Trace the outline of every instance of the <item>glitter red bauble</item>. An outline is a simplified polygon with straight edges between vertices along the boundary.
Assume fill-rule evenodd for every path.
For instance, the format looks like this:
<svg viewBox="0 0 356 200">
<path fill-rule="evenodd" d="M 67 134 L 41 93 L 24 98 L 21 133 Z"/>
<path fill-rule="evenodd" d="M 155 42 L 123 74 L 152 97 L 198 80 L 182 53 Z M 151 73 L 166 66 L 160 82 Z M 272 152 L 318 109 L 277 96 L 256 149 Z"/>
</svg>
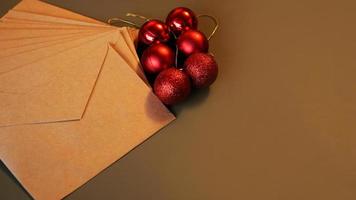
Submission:
<svg viewBox="0 0 356 200">
<path fill-rule="evenodd" d="M 203 53 L 196 53 L 187 58 L 187 59 L 184 64 L 185 71 L 190 77 L 192 81 L 192 85 L 196 88 L 201 89 L 199 88 L 204 88 L 208 87 L 216 80 L 218 73 L 218 66 L 213 56 L 209 54 Z"/>
<path fill-rule="evenodd" d="M 159 20 L 149 20 L 141 26 L 138 37 L 139 41 L 145 44 L 150 45 L 156 43 L 162 42 L 166 42 L 170 40 L 170 35 L 168 27 L 165 23 Z"/>
<path fill-rule="evenodd" d="M 193 29 L 193 30 L 197 29 L 198 23 L 198 21 L 196 16 L 193 11 L 187 8 L 183 7 L 178 7 L 174 9 L 168 14 L 168 15 L 166 19 L 166 23 L 170 30 L 178 37 L 182 32 Z"/>
<path fill-rule="evenodd" d="M 194 53 L 205 52 L 203 53 L 208 52 L 209 46 L 209 45 L 208 41 L 205 35 L 201 32 L 197 30 L 188 30 L 180 35 L 177 41 L 177 46 L 179 50 L 179 52 L 183 53 L 186 57 Z"/>
<path fill-rule="evenodd" d="M 155 81 L 154 84 L 154 91 L 157 96 L 164 104 L 169 105 L 173 105 L 183 101 L 188 97 L 191 91 L 191 84 L 188 75 L 187 75 L 182 71 L 176 68 L 170 68 L 163 71 L 157 76 Z"/>
<path fill-rule="evenodd" d="M 154 44 L 146 49 L 144 51 L 141 57 L 141 63 L 143 68 L 146 73 L 152 74 L 156 74 L 174 65 L 175 58 L 175 54 L 171 48 L 164 44 Z"/>
</svg>

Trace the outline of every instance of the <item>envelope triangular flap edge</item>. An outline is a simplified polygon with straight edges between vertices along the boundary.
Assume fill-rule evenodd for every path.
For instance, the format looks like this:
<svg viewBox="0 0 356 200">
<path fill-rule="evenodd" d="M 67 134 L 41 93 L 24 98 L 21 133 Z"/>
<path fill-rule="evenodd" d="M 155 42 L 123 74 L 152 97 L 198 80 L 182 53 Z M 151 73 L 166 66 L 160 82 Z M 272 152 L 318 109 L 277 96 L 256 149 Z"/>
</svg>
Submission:
<svg viewBox="0 0 356 200">
<path fill-rule="evenodd" d="M 61 199 L 104 169 L 163 127 L 175 119 L 169 111 L 119 55 L 110 46 L 96 83 L 85 114 L 80 122 L 76 121 L 67 123 L 36 124 L 38 125 L 7 127 L 0 130 L 5 133 L 0 135 L 0 157 L 30 194 L 36 199 Z M 37 137 L 32 137 L 34 132 Z"/>
<path fill-rule="evenodd" d="M 106 56 L 108 47 L 108 40 L 112 35 L 108 34 L 99 39 L 61 53 L 56 56 L 27 65 L 8 73 L 0 75 L 0 127 L 27 124 L 32 124 L 80 120 L 84 112 L 97 78 Z"/>
</svg>

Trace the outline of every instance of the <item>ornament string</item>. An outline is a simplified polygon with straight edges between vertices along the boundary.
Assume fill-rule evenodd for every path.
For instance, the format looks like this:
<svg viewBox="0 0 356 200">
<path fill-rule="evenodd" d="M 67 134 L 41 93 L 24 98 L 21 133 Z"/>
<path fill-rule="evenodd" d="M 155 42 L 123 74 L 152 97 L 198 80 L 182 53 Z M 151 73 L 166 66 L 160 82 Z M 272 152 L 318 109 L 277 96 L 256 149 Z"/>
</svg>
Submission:
<svg viewBox="0 0 356 200">
<path fill-rule="evenodd" d="M 175 57 L 175 66 L 178 67 L 178 58 L 179 50 L 177 45 L 175 45 L 176 50 L 175 54 L 176 52 Z M 173 31 L 169 30 L 169 31 L 173 36 L 176 41 L 177 39 L 177 37 Z"/>
<path fill-rule="evenodd" d="M 146 21 L 149 21 L 150 19 L 144 16 L 134 13 L 126 13 L 126 16 L 129 17 L 133 17 L 142 19 Z"/>
<path fill-rule="evenodd" d="M 108 24 L 113 25 L 120 23 L 124 23 L 132 26 L 136 28 L 140 28 L 140 26 L 135 23 L 132 22 L 121 18 L 110 18 L 107 22 Z"/>
<path fill-rule="evenodd" d="M 208 18 L 214 22 L 215 26 L 213 30 L 207 39 L 209 40 L 214 36 L 216 32 L 219 28 L 219 24 L 218 20 L 214 17 L 210 15 L 201 14 L 203 15 L 199 15 L 198 18 Z"/>
<path fill-rule="evenodd" d="M 123 19 L 124 18 L 120 18 L 114 17 L 116 18 L 110 18 L 107 22 L 108 24 L 113 25 L 120 23 L 124 23 L 132 26 L 139 29 L 140 27 L 141 26 L 131 21 Z M 138 14 L 132 13 L 126 13 L 127 18 L 128 17 L 132 17 L 141 19 L 145 21 L 145 22 L 150 20 L 150 19 L 144 16 Z"/>
<path fill-rule="evenodd" d="M 150 19 L 144 16 L 138 14 L 132 13 L 127 13 L 126 16 L 131 17 L 138 18 L 142 19 L 146 21 L 149 21 Z M 175 45 L 176 49 L 175 56 L 175 66 L 179 65 L 178 64 L 178 54 L 179 52 L 178 47 L 179 46 Z M 169 31 L 173 36 L 176 41 L 177 39 L 177 35 L 176 37 L 175 33 L 170 30 Z"/>
<path fill-rule="evenodd" d="M 213 37 L 219 28 L 219 26 L 220 26 L 218 21 L 215 17 L 210 15 L 203 14 L 196 17 L 201 18 L 207 18 L 211 20 L 212 20 L 215 25 L 214 28 L 210 34 L 207 38 L 209 41 Z M 120 23 L 124 23 L 132 26 L 139 29 L 140 27 L 139 25 L 133 22 L 120 18 L 110 18 L 108 21 L 109 24 L 112 25 Z M 145 22 L 150 20 L 150 18 L 145 17 L 145 16 L 134 13 L 126 13 L 126 16 L 129 17 L 138 18 L 144 20 Z M 178 64 L 178 57 L 179 51 L 177 46 L 176 45 L 176 50 L 175 63 L 176 67 Z M 175 39 L 177 39 L 177 36 L 173 33 L 175 32 L 170 31 Z"/>
<path fill-rule="evenodd" d="M 215 26 L 210 35 L 209 35 L 207 39 L 210 40 L 215 34 L 219 28 L 219 26 L 220 26 L 218 21 L 215 17 L 210 15 L 203 14 L 196 17 L 201 18 L 207 18 L 213 21 L 215 25 Z M 115 24 L 120 23 L 124 23 L 128 24 L 137 28 L 139 28 L 141 27 L 137 24 L 133 22 L 120 18 L 112 18 L 108 20 L 108 23 L 112 25 Z M 126 16 L 129 17 L 139 18 L 145 21 L 149 21 L 151 19 L 146 17 L 145 16 L 134 13 L 126 13 Z"/>
</svg>

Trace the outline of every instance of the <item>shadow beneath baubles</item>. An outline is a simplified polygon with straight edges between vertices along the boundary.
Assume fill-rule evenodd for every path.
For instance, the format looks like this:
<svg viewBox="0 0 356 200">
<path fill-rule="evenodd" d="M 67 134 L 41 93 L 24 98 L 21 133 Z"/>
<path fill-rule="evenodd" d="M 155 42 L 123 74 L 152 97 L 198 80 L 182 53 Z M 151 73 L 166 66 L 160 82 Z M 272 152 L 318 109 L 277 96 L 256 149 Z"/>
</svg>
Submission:
<svg viewBox="0 0 356 200">
<path fill-rule="evenodd" d="M 210 91 L 210 88 L 205 88 L 203 89 L 198 89 L 200 90 L 194 89 L 192 90 L 190 95 L 187 100 L 181 103 L 174 106 L 170 107 L 170 110 L 178 117 L 183 110 L 185 109 L 189 109 L 198 105 L 202 103 L 206 100 L 209 95 Z"/>
</svg>

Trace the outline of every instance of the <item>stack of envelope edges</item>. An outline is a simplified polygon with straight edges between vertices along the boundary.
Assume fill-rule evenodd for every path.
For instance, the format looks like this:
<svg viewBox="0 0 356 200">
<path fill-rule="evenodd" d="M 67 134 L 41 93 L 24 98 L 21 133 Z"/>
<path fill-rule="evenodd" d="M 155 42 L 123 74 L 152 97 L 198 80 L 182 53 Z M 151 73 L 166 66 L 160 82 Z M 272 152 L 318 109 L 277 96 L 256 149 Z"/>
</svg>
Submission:
<svg viewBox="0 0 356 200">
<path fill-rule="evenodd" d="M 69 194 L 169 123 L 175 118 L 157 98 L 148 84 L 139 62 L 134 43 L 137 37 L 137 30 L 126 27 L 114 27 L 104 23 L 37 0 L 23 0 L 5 15 L 1 18 L 0 27 L 0 64 L 0 158 L 31 196 L 36 199 L 61 199 Z"/>
</svg>

